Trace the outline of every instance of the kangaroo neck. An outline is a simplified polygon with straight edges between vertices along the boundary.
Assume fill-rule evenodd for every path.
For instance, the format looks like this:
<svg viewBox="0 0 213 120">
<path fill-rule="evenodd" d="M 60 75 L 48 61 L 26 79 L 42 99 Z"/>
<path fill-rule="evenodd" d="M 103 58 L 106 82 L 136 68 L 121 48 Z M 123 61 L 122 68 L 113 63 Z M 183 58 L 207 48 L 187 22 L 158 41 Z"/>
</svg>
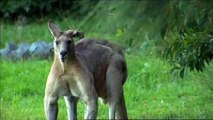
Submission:
<svg viewBox="0 0 213 120">
<path fill-rule="evenodd" d="M 60 68 L 61 68 L 63 72 L 66 72 L 68 68 L 69 70 L 69 66 L 70 68 L 71 66 L 76 64 L 77 63 L 77 59 L 75 53 L 71 54 L 68 54 L 67 58 L 63 61 L 55 54 L 54 59 L 54 60 L 56 63 L 57 64 L 58 64 Z"/>
</svg>

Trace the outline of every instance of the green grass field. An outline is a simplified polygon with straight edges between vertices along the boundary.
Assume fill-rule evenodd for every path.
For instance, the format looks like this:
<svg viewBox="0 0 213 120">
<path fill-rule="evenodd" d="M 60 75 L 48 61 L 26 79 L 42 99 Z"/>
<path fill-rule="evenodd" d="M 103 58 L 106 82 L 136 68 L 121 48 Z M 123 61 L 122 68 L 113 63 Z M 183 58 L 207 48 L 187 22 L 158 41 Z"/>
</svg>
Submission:
<svg viewBox="0 0 213 120">
<path fill-rule="evenodd" d="M 208 80 L 212 80 L 212 71 L 213 73 L 212 65 L 203 73 L 189 73 L 185 79 L 180 79 L 169 74 L 170 66 L 159 58 L 147 56 L 126 55 L 129 73 L 128 79 L 125 85 L 125 95 L 128 114 L 129 118 L 197 118 L 213 118 L 213 105 L 212 101 L 213 97 L 213 93 L 210 87 L 206 84 Z M 0 120 L 36 120 L 45 119 L 43 108 L 43 100 L 46 78 L 51 65 L 52 60 L 29 60 L 16 62 L 12 62 L 5 60 L 1 60 L 0 89 L 1 95 Z M 63 99 L 60 99 L 59 104 L 59 119 L 63 120 L 67 118 L 66 111 L 66 107 Z M 98 118 L 108 118 L 108 109 L 106 105 L 99 104 Z M 78 118 L 83 120 L 84 107 L 83 103 L 79 101 L 78 108 Z"/>
<path fill-rule="evenodd" d="M 153 54 L 146 55 L 130 52 L 126 56 L 129 71 L 128 78 L 124 88 L 127 109 L 129 118 L 135 119 L 150 118 L 213 118 L 213 80 L 212 82 L 213 74 L 213 64 L 211 64 L 201 73 L 188 71 L 184 79 L 179 78 L 178 74 L 175 76 L 169 73 L 171 68 L 169 64 L 161 58 L 157 57 Z M 4 59 L 0 59 L 0 120 L 43 120 L 45 119 L 43 107 L 43 102 L 44 92 L 47 76 L 51 66 L 52 60 L 42 60 L 32 59 L 14 62 Z M 15 24 L 1 24 L 1 35 L 0 48 L 4 47 L 6 42 L 12 42 L 19 43 L 24 41 L 31 43 L 37 40 L 41 40 L 52 41 L 52 37 L 48 30 L 46 23 L 32 23 L 24 26 L 20 26 Z M 66 107 L 63 99 L 59 99 L 59 120 L 64 120 L 67 118 L 66 111 Z M 105 105 L 99 104 L 98 118 L 108 118 L 108 107 Z M 78 107 L 78 118 L 82 120 L 85 106 L 82 102 L 79 102 Z M 65 29 L 68 29 L 66 22 L 62 21 L 57 23 Z M 91 31 L 85 36 L 98 37 L 97 33 Z M 109 36 L 105 33 L 102 38 L 112 38 L 115 36 Z M 70 26 L 77 27 L 75 22 L 70 22 Z"/>
</svg>

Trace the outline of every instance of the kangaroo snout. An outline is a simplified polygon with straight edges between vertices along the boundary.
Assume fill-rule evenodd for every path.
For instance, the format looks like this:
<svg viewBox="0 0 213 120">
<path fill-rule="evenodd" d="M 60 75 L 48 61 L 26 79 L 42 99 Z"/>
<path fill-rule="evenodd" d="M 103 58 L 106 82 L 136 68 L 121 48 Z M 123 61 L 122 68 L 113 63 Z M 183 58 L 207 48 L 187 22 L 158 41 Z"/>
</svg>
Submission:
<svg viewBox="0 0 213 120">
<path fill-rule="evenodd" d="M 67 51 L 61 51 L 60 54 L 62 57 L 67 55 Z"/>
<path fill-rule="evenodd" d="M 63 62 L 67 54 L 67 51 L 61 51 L 60 54 L 61 59 Z"/>
</svg>

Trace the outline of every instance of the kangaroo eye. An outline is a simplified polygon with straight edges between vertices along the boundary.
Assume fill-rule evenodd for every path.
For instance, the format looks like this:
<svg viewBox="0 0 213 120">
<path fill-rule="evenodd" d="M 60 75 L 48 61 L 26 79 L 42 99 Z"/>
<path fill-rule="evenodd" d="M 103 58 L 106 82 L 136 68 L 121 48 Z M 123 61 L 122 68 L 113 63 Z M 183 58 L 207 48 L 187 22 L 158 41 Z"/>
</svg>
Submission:
<svg viewBox="0 0 213 120">
<path fill-rule="evenodd" d="M 71 44 L 72 42 L 73 41 L 69 40 L 68 39 L 67 44 Z"/>
<path fill-rule="evenodd" d="M 58 45 L 59 43 L 59 41 L 55 41 L 55 44 Z"/>
</svg>

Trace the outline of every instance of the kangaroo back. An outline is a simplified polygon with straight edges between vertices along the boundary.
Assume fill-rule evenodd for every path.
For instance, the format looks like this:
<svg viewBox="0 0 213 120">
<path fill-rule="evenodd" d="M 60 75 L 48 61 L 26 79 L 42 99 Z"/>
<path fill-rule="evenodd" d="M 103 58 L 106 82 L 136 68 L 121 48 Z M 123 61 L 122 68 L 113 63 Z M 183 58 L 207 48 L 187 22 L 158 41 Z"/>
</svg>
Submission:
<svg viewBox="0 0 213 120">
<path fill-rule="evenodd" d="M 111 48 L 113 51 L 114 52 L 119 54 L 123 56 L 124 58 L 124 52 L 122 48 L 114 43 L 110 42 L 106 40 L 101 40 L 87 39 L 83 39 L 78 42 L 84 41 L 84 43 L 89 44 L 97 44 L 105 46 Z"/>
</svg>

